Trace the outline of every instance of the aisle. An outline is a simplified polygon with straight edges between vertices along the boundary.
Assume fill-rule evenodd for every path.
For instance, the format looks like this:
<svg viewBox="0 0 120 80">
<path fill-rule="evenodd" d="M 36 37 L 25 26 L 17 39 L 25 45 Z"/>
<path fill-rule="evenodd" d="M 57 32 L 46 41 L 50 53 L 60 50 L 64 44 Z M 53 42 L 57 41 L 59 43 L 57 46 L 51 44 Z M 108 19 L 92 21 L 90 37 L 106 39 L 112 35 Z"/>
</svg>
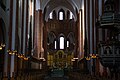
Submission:
<svg viewBox="0 0 120 80">
<path fill-rule="evenodd" d="M 67 77 L 48 77 L 50 76 L 44 78 L 46 79 L 43 80 L 69 80 L 69 78 Z"/>
<path fill-rule="evenodd" d="M 43 79 L 46 80 L 69 80 L 69 77 L 65 76 L 64 71 L 63 69 L 54 69 L 50 71 L 50 75 L 47 76 Z"/>
</svg>

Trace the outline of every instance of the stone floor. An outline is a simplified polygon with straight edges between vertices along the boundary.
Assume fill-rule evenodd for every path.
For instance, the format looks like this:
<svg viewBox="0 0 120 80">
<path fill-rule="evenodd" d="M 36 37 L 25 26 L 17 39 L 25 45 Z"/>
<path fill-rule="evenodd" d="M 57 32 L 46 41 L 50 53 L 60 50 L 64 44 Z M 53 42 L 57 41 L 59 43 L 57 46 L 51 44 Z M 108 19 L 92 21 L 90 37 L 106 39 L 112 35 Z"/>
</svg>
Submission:
<svg viewBox="0 0 120 80">
<path fill-rule="evenodd" d="M 108 79 L 104 77 L 94 76 L 89 75 L 91 74 L 87 74 L 79 72 L 69 71 L 66 73 L 64 73 L 64 76 L 62 71 L 58 71 L 58 74 L 57 71 L 53 72 L 54 74 L 54 76 L 51 76 L 49 72 L 39 71 L 39 73 L 34 72 L 36 73 L 24 74 L 24 73 L 15 77 L 16 78 L 8 79 L 0 79 L 3 80 L 116 80 L 114 79 L 108 78 L 110 79 Z M 62 76 L 59 75 L 62 74 Z M 120 78 L 117 79 L 120 80 Z"/>
<path fill-rule="evenodd" d="M 69 78 L 67 77 L 45 77 L 44 80 L 69 80 Z"/>
</svg>

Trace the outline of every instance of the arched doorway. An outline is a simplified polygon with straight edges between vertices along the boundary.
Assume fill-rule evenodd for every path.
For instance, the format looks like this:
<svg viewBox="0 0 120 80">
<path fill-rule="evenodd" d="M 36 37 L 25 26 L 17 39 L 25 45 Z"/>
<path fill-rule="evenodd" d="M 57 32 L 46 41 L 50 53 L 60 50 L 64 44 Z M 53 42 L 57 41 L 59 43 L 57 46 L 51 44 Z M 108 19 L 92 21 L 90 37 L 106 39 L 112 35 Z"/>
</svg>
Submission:
<svg viewBox="0 0 120 80">
<path fill-rule="evenodd" d="M 1 46 L 0 53 L 0 76 L 1 78 L 3 73 L 4 67 L 4 59 L 5 47 L 2 46 L 5 44 L 5 25 L 4 21 L 0 18 L 0 48 Z"/>
</svg>

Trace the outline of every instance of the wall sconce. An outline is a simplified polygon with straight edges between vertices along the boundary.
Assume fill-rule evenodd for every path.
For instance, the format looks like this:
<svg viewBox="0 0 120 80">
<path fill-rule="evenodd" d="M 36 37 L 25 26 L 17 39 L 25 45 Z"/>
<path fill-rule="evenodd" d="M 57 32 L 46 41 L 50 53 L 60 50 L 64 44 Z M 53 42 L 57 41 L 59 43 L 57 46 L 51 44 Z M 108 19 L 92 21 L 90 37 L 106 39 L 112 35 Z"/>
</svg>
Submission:
<svg viewBox="0 0 120 80">
<path fill-rule="evenodd" d="M 23 58 L 23 55 L 21 55 L 20 58 Z"/>
<path fill-rule="evenodd" d="M 90 54 L 91 58 L 96 59 L 98 55 L 99 54 Z"/>
<path fill-rule="evenodd" d="M 45 59 L 41 57 L 40 60 L 41 60 Z"/>
<path fill-rule="evenodd" d="M 74 60 L 78 60 L 78 58 L 73 58 Z"/>
<path fill-rule="evenodd" d="M 79 59 L 77 58 L 72 58 L 71 61 L 73 62 Z"/>
<path fill-rule="evenodd" d="M 9 54 L 12 55 L 12 51 L 9 51 Z"/>
<path fill-rule="evenodd" d="M 50 44 L 51 43 L 47 43 L 48 47 Z"/>
<path fill-rule="evenodd" d="M 5 44 L 1 43 L 0 48 L 0 50 L 4 49 L 2 48 L 5 47 Z"/>
<path fill-rule="evenodd" d="M 22 58 L 20 59 L 24 58 L 23 59 L 25 58 L 23 54 L 17 54 L 18 58 Z"/>
<path fill-rule="evenodd" d="M 14 55 L 17 54 L 17 50 L 12 50 L 14 51 L 8 50 L 7 51 L 10 55 Z"/>
<path fill-rule="evenodd" d="M 10 54 L 11 56 L 12 52 L 13 51 L 8 50 L 7 49 L 8 54 Z"/>
<path fill-rule="evenodd" d="M 20 58 L 23 58 L 24 60 L 24 55 L 22 54 L 21 53 Z"/>
<path fill-rule="evenodd" d="M 1 46 L 4 47 L 5 47 L 5 44 L 1 43 Z"/>
<path fill-rule="evenodd" d="M 97 58 L 96 55 L 92 55 L 94 56 L 92 56 L 90 57 L 94 59 Z"/>
<path fill-rule="evenodd" d="M 29 59 L 26 57 L 24 57 L 24 60 L 27 61 Z"/>
<path fill-rule="evenodd" d="M 0 50 L 2 50 L 2 46 L 0 46 Z"/>
<path fill-rule="evenodd" d="M 40 60 L 45 61 L 46 61 L 46 59 L 41 57 Z"/>
<path fill-rule="evenodd" d="M 91 55 L 84 58 L 87 60 L 89 60 L 98 58 L 98 54 L 89 54 Z"/>
<path fill-rule="evenodd" d="M 22 57 L 20 56 L 22 55 L 18 54 L 18 58 Z"/>
<path fill-rule="evenodd" d="M 43 61 L 46 61 L 44 57 Z"/>
<path fill-rule="evenodd" d="M 16 53 L 16 56 L 18 56 L 18 53 Z"/>
<path fill-rule="evenodd" d="M 72 62 L 76 61 L 74 60 L 76 59 L 71 59 Z"/>
<path fill-rule="evenodd" d="M 91 58 L 92 57 L 85 57 L 85 58 L 88 62 Z"/>
<path fill-rule="evenodd" d="M 17 50 L 15 50 L 13 51 L 12 52 L 13 55 L 17 53 Z"/>
</svg>

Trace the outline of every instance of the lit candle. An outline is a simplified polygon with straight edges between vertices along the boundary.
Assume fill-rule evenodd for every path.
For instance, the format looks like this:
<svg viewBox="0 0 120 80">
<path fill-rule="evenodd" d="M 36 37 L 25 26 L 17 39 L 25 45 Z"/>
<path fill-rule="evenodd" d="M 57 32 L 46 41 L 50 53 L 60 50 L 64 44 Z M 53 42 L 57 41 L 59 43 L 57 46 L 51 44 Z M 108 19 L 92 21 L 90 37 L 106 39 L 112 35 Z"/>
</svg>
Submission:
<svg viewBox="0 0 120 80">
<path fill-rule="evenodd" d="M 0 50 L 2 50 L 2 47 L 0 45 Z"/>
</svg>

